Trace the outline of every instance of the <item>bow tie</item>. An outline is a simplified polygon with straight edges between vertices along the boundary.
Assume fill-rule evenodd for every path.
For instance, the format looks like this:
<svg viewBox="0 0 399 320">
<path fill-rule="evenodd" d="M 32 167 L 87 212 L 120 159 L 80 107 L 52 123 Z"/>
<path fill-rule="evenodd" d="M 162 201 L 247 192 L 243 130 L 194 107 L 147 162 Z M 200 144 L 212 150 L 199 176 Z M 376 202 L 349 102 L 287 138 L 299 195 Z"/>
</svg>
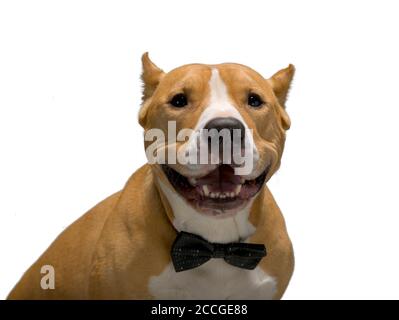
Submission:
<svg viewBox="0 0 399 320">
<path fill-rule="evenodd" d="M 260 261 L 266 254 L 266 247 L 262 244 L 238 243 L 226 243 L 228 244 L 211 243 L 197 235 L 185 232 L 180 232 L 172 245 L 171 256 L 174 267 L 176 272 L 184 271 L 198 267 L 212 258 L 222 258 L 229 264 L 237 267 L 251 270 L 255 268 Z"/>
</svg>

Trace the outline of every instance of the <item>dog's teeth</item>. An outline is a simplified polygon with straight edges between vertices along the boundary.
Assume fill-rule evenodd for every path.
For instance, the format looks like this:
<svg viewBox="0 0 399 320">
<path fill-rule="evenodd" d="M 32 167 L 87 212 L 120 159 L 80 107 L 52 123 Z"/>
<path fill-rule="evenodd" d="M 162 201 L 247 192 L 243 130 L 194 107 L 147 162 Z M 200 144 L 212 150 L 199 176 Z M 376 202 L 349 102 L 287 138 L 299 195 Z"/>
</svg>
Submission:
<svg viewBox="0 0 399 320">
<path fill-rule="evenodd" d="M 203 185 L 205 186 L 202 186 L 202 190 L 205 196 L 215 199 L 218 198 L 222 199 L 229 198 L 234 198 L 239 192 L 241 188 L 241 186 L 240 184 L 238 189 L 236 186 L 236 191 L 238 191 L 238 193 L 234 192 L 211 192 L 210 193 L 209 188 L 207 185 Z"/>
<path fill-rule="evenodd" d="M 244 177 L 240 177 L 240 182 L 242 185 L 245 181 Z"/>
<path fill-rule="evenodd" d="M 210 192 L 208 186 L 207 185 L 203 185 L 202 189 L 203 187 L 203 192 L 205 196 L 209 196 Z"/>
<path fill-rule="evenodd" d="M 194 186 L 195 186 L 197 181 L 196 180 L 195 178 L 190 178 L 188 179 L 190 184 Z"/>
<path fill-rule="evenodd" d="M 241 185 L 237 185 L 234 192 L 236 196 L 237 195 L 240 193 L 242 185 L 240 184 Z"/>
</svg>

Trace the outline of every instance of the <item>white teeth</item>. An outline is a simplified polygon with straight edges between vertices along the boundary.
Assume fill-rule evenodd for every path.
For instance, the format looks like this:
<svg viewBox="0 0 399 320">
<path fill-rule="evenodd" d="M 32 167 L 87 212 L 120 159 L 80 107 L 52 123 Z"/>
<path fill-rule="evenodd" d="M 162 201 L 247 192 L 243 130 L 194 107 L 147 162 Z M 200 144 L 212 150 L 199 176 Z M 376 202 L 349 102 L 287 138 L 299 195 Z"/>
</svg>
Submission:
<svg viewBox="0 0 399 320">
<path fill-rule="evenodd" d="M 203 185 L 202 189 L 203 187 L 203 192 L 205 196 L 209 196 L 210 192 L 208 186 L 207 185 Z"/>
<path fill-rule="evenodd" d="M 242 185 L 245 181 L 244 177 L 240 177 L 240 182 Z"/>
<path fill-rule="evenodd" d="M 197 181 L 196 180 L 195 178 L 189 178 L 188 180 L 191 185 L 195 186 Z"/>
<path fill-rule="evenodd" d="M 225 199 L 226 198 L 233 198 L 237 196 L 240 192 L 242 187 L 242 185 L 237 185 L 234 191 L 232 192 L 223 192 L 225 193 L 217 192 L 210 192 L 209 187 L 208 185 L 204 185 L 203 184 L 202 189 L 204 196 L 209 197 L 214 199 L 217 198 Z"/>
<path fill-rule="evenodd" d="M 219 198 L 223 199 L 228 198 L 234 198 L 239 192 L 241 188 L 241 185 L 238 186 L 234 192 L 227 192 L 223 193 L 219 192 L 210 192 L 209 189 L 208 185 L 203 185 L 202 188 L 203 194 L 207 197 L 214 198 L 212 199 Z"/>
</svg>

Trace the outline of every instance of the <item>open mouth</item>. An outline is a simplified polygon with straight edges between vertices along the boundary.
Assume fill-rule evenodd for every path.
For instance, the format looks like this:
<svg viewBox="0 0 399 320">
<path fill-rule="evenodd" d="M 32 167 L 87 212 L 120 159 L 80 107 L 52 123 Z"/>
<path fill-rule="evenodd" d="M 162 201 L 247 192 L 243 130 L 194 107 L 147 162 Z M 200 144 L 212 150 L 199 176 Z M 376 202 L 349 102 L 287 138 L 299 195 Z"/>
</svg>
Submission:
<svg viewBox="0 0 399 320">
<path fill-rule="evenodd" d="M 244 177 L 234 174 L 234 169 L 230 165 L 222 164 L 202 178 L 196 178 L 185 177 L 167 165 L 162 165 L 163 170 L 174 189 L 193 206 L 203 213 L 208 213 L 213 215 L 217 215 L 221 213 L 228 213 L 241 208 L 252 198 L 258 193 L 262 186 L 269 170 L 269 165 L 257 178 L 250 180 L 245 180 Z"/>
</svg>

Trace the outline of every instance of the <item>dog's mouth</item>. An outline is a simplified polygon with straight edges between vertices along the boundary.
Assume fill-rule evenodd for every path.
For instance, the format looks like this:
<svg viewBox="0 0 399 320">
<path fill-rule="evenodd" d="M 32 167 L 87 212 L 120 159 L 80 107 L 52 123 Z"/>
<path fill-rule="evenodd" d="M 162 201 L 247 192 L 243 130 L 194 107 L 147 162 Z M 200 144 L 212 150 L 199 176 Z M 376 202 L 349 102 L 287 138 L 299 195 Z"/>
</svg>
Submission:
<svg viewBox="0 0 399 320">
<path fill-rule="evenodd" d="M 234 169 L 230 165 L 222 164 L 205 176 L 198 178 L 185 177 L 167 165 L 162 165 L 162 168 L 170 183 L 173 187 L 185 200 L 202 213 L 214 215 L 227 214 L 234 214 L 239 209 L 245 206 L 246 203 L 258 193 L 262 186 L 268 173 L 270 165 L 257 177 L 251 180 L 245 180 L 244 177 L 234 174 Z"/>
</svg>

